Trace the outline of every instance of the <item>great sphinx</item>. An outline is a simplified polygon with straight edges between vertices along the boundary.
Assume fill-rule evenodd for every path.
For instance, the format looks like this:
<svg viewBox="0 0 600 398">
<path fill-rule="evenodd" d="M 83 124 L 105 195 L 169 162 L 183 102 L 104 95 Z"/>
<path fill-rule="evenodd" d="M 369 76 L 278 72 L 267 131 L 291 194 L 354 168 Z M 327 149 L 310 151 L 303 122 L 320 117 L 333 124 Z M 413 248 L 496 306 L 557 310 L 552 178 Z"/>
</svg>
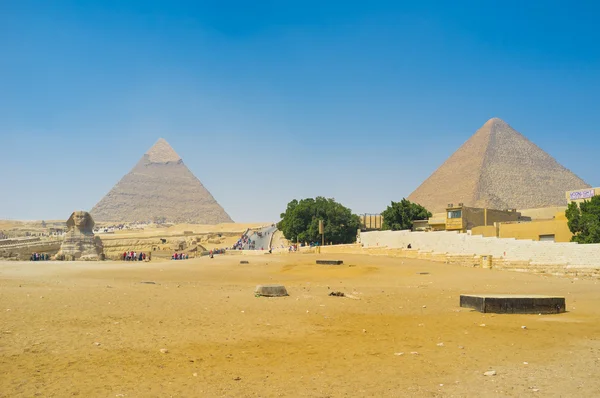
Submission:
<svg viewBox="0 0 600 398">
<path fill-rule="evenodd" d="M 63 242 L 59 251 L 55 257 L 56 260 L 87 260 L 96 261 L 104 259 L 103 246 L 101 239 L 93 234 L 93 228 L 95 224 L 90 214 L 85 211 L 74 211 L 67 221 L 67 232 L 65 233 Z"/>
</svg>

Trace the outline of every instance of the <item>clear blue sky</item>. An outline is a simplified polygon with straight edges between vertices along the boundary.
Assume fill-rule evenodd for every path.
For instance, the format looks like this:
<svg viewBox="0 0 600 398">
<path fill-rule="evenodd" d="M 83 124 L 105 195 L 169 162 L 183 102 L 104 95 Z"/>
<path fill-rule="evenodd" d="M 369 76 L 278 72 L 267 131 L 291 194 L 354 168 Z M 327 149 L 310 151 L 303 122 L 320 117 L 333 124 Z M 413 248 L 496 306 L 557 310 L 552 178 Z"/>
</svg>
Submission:
<svg viewBox="0 0 600 398">
<path fill-rule="evenodd" d="M 65 219 L 73 209 L 91 209 L 160 136 L 166 139 L 233 218 L 239 222 L 276 220 L 290 199 L 321 195 L 335 198 L 358 213 L 382 211 L 389 202 L 407 196 L 490 117 L 500 117 L 593 186 L 600 185 L 600 171 L 597 158 L 600 147 L 600 30 L 597 26 L 600 3 L 591 1 L 263 1 L 67 1 L 1 0 L 0 6 L 0 219 Z M 245 203 L 247 194 L 258 198 L 251 207 Z"/>
</svg>

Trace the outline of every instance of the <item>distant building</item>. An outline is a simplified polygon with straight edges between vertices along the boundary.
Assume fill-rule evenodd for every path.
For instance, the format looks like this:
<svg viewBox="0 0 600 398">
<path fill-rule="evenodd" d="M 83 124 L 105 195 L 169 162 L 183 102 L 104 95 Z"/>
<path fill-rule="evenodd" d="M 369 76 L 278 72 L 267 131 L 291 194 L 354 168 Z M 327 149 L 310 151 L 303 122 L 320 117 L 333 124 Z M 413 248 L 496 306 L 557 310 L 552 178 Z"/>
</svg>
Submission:
<svg viewBox="0 0 600 398">
<path fill-rule="evenodd" d="M 448 204 L 445 213 L 437 213 L 433 215 L 427 220 L 419 220 L 413 222 L 413 231 L 451 231 L 466 232 L 480 226 L 492 226 L 498 222 L 506 222 L 523 220 L 520 213 L 513 209 L 507 210 L 501 210 L 470 207 L 464 206 L 461 202 L 456 206 L 453 204 Z"/>
<path fill-rule="evenodd" d="M 505 222 L 495 223 L 495 226 L 479 227 L 473 228 L 472 235 L 481 235 L 489 237 L 507 238 L 540 241 L 563 242 L 570 242 L 573 235 L 569 230 L 566 217 L 564 212 L 557 212 L 553 219 L 541 220 L 537 220 L 526 222 Z"/>
<path fill-rule="evenodd" d="M 449 204 L 446 210 L 446 216 L 445 229 L 448 231 L 456 231 L 465 232 L 479 226 L 488 226 L 498 222 L 519 221 L 521 214 L 514 209 L 506 210 L 500 210 L 483 208 L 467 207 L 461 203 L 456 206 Z"/>
</svg>

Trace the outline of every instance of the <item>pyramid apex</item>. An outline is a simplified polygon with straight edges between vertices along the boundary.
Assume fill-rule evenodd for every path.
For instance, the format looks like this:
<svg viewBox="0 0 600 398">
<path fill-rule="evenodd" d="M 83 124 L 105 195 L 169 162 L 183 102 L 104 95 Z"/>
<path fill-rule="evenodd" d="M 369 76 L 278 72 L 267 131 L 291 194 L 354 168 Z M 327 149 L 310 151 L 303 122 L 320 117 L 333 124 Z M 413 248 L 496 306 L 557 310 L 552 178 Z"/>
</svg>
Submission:
<svg viewBox="0 0 600 398">
<path fill-rule="evenodd" d="M 506 124 L 506 122 L 501 119 L 497 117 L 493 117 L 489 119 L 484 125 L 502 124 Z"/>
<path fill-rule="evenodd" d="M 148 160 L 153 163 L 158 163 L 177 162 L 182 159 L 168 143 L 165 139 L 159 138 L 156 142 L 146 153 Z"/>
</svg>

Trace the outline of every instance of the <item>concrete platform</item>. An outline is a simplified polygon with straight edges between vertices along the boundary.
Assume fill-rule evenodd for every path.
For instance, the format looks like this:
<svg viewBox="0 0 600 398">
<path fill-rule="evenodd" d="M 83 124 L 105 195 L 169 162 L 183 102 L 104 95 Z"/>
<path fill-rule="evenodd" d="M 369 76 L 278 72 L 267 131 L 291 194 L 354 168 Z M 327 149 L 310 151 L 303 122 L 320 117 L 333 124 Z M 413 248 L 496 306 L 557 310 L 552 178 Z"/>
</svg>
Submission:
<svg viewBox="0 0 600 398">
<path fill-rule="evenodd" d="M 343 261 L 341 260 L 316 260 L 316 264 L 329 265 L 339 265 L 343 264 Z"/>
<path fill-rule="evenodd" d="M 554 314 L 566 311 L 565 297 L 538 295 L 499 294 L 470 294 L 468 295 L 460 295 L 460 306 L 466 308 L 471 308 L 483 313 L 499 313 L 522 314 Z"/>
<path fill-rule="evenodd" d="M 277 297 L 288 296 L 287 290 L 286 290 L 285 286 L 281 285 L 257 285 L 255 289 L 255 295 L 259 296 L 272 297 Z"/>
</svg>

